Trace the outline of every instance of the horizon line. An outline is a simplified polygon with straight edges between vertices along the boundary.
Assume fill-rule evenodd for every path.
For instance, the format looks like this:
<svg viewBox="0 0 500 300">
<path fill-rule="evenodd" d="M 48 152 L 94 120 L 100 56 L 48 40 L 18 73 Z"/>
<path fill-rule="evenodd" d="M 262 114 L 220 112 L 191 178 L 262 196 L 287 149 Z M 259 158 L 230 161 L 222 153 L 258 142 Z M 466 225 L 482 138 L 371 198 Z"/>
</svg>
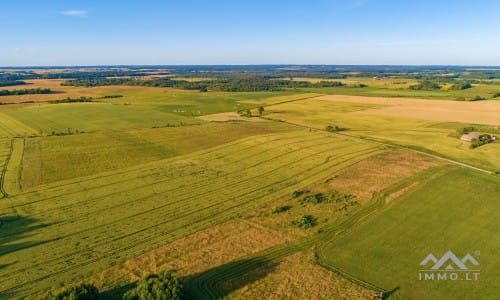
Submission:
<svg viewBox="0 0 500 300">
<path fill-rule="evenodd" d="M 462 64 L 309 64 L 305 63 L 301 64 L 284 64 L 280 63 L 276 64 L 270 63 L 257 63 L 255 64 L 101 64 L 77 65 L 79 64 L 71 65 L 0 65 L 0 69 L 17 68 L 66 68 L 89 67 L 164 67 L 187 66 L 243 66 L 241 67 L 248 66 L 329 66 L 352 67 L 361 67 L 365 66 L 382 67 L 388 66 L 389 67 L 464 67 L 487 68 L 500 68 L 500 65 L 484 65 Z"/>
</svg>

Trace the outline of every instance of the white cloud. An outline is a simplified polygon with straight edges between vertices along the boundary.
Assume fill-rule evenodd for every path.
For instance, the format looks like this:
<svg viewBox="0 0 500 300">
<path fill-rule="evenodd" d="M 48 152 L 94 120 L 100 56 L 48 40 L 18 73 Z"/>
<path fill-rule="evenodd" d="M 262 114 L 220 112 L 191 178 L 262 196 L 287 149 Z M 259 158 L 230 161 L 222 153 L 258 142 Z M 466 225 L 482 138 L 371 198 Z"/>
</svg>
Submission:
<svg viewBox="0 0 500 300">
<path fill-rule="evenodd" d="M 86 17 L 88 12 L 84 10 L 68 10 L 64 11 L 59 12 L 63 15 L 75 17 Z"/>
</svg>

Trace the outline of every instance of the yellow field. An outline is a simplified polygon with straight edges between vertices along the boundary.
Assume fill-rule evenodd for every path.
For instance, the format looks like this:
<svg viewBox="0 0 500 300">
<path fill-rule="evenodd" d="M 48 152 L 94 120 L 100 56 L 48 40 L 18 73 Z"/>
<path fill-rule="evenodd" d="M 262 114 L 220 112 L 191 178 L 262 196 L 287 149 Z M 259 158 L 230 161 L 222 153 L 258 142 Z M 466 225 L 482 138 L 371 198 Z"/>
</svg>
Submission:
<svg viewBox="0 0 500 300">
<path fill-rule="evenodd" d="M 345 79 L 314 78 L 300 77 L 295 77 L 291 79 L 294 81 L 304 81 L 313 83 L 317 83 L 323 81 L 338 81 L 348 85 L 359 84 L 363 84 L 367 85 L 371 87 L 400 89 L 403 88 L 407 88 L 411 85 L 418 83 L 418 81 L 411 79 L 390 78 L 384 79 L 380 78 L 367 78 L 349 77 Z M 289 77 L 284 79 L 290 79 Z"/>
<path fill-rule="evenodd" d="M 334 95 L 326 95 L 315 98 L 319 100 L 382 105 L 386 107 L 360 112 L 358 113 L 377 116 L 386 116 L 415 119 L 429 120 L 445 122 L 454 122 L 496 125 L 500 124 L 500 102 L 496 101 L 481 101 L 467 102 L 439 100 L 429 100 L 406 98 L 368 97 L 356 96 Z"/>
<path fill-rule="evenodd" d="M 66 81 L 65 79 L 38 79 L 34 80 L 25 80 L 28 84 L 7 87 L 10 90 L 17 90 L 37 88 L 50 88 L 53 93 L 51 94 L 32 94 L 24 95 L 2 96 L 0 100 L 1 103 L 41 102 L 55 100 L 59 100 L 67 98 L 71 98 L 90 97 L 97 98 L 109 95 L 128 95 L 143 98 L 164 94 L 166 91 L 180 93 L 193 93 L 193 91 L 182 90 L 170 88 L 161 88 L 138 86 L 113 86 L 85 87 L 63 86 L 60 84 Z"/>
<path fill-rule="evenodd" d="M 462 162 L 494 171 L 500 170 L 500 143 L 496 142 L 474 149 L 470 149 L 470 143 L 460 140 L 457 134 L 457 130 L 472 124 L 491 124 L 495 129 L 500 123 L 500 103 L 493 101 L 466 102 L 412 99 L 329 95 L 266 107 L 265 117 L 270 119 L 284 121 L 297 125 L 323 129 L 328 125 L 335 125 L 348 129 L 340 134 L 355 136 L 408 147 L 433 153 Z"/>
<path fill-rule="evenodd" d="M 200 119 L 206 121 L 218 122 L 237 121 L 238 121 L 261 122 L 265 120 L 258 118 L 244 117 L 235 112 L 230 112 L 226 113 L 220 113 L 207 115 L 198 117 Z"/>
</svg>

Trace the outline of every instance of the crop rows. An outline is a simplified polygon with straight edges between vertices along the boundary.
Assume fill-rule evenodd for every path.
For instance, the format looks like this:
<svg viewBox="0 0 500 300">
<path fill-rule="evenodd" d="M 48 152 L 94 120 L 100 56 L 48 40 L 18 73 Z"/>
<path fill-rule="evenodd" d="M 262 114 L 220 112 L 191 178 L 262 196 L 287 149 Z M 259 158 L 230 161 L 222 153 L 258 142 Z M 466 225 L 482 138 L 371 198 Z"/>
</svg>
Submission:
<svg viewBox="0 0 500 300">
<path fill-rule="evenodd" d="M 232 218 L 243 211 L 263 204 L 303 186 L 325 177 L 332 172 L 383 150 L 366 143 L 354 142 L 323 133 L 298 133 L 249 138 L 222 147 L 156 163 L 120 171 L 68 182 L 61 185 L 46 185 L 40 193 L 34 191 L 14 197 L 0 207 L 19 214 L 18 226 L 23 224 L 23 214 L 36 219 L 36 225 L 42 225 L 28 235 L 16 237 L 16 222 L 11 223 L 1 240 L 16 240 L 0 248 L 0 254 L 8 266 L 0 269 L 0 296 L 5 295 L 23 296 L 52 287 L 66 279 L 74 279 L 107 267 L 121 260 L 138 254 L 204 228 Z"/>
</svg>

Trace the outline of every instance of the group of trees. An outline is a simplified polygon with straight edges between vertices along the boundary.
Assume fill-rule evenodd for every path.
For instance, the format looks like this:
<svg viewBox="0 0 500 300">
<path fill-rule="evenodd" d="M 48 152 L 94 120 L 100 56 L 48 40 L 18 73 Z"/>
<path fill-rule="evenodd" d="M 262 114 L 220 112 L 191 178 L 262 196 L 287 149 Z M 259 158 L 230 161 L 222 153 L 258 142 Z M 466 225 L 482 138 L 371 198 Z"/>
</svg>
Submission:
<svg viewBox="0 0 500 300">
<path fill-rule="evenodd" d="M 470 148 L 474 149 L 483 145 L 490 143 L 494 141 L 492 136 L 488 134 L 481 134 L 477 139 L 473 139 L 471 142 Z"/>
<path fill-rule="evenodd" d="M 19 85 L 23 85 L 27 83 L 26 82 L 18 80 L 0 80 L 0 87 L 11 86 Z"/>
<path fill-rule="evenodd" d="M 30 89 L 10 90 L 0 90 L 0 96 L 23 95 L 30 94 L 50 94 L 51 92 L 52 91 L 48 88 L 32 88 L 34 89 Z"/>
<path fill-rule="evenodd" d="M 204 92 L 210 90 L 228 92 L 243 92 L 266 91 L 279 91 L 288 88 L 315 88 L 338 87 L 344 86 L 343 82 L 335 81 L 321 81 L 314 83 L 306 81 L 298 81 L 257 77 L 229 77 L 223 78 L 198 81 L 192 81 L 180 80 L 169 78 L 140 79 L 136 78 L 103 78 L 75 79 L 64 82 L 63 85 L 70 86 L 81 86 L 88 87 L 118 85 L 131 85 L 157 87 L 164 87 L 177 88 L 189 90 L 197 90 Z"/>
<path fill-rule="evenodd" d="M 137 284 L 136 288 L 126 293 L 123 298 L 125 300 L 179 300 L 183 298 L 183 283 L 169 272 L 159 272 L 161 273 L 148 275 L 140 280 Z"/>
<path fill-rule="evenodd" d="M 151 274 L 146 276 L 138 281 L 135 288 L 125 293 L 122 297 L 123 300 L 179 300 L 184 298 L 183 284 L 180 279 L 176 278 L 172 273 L 166 271 L 155 274 Z M 99 290 L 94 285 L 88 284 L 81 284 L 65 290 L 55 295 L 49 292 L 45 297 L 44 300 L 98 300 L 100 295 Z"/>
<path fill-rule="evenodd" d="M 441 88 L 441 86 L 437 83 L 431 81 L 425 80 L 415 85 L 411 85 L 409 88 L 412 90 L 425 90 L 429 91 L 436 90 L 440 90 Z"/>
<path fill-rule="evenodd" d="M 472 84 L 470 82 L 467 82 L 463 83 L 457 83 L 453 84 L 450 88 L 450 90 L 463 90 L 467 89 L 472 88 Z"/>
<path fill-rule="evenodd" d="M 50 293 L 43 299 L 45 300 L 99 300 L 99 293 L 98 289 L 94 286 L 90 284 L 80 284 L 80 285 L 72 287 L 61 292 L 61 293 L 54 295 Z"/>
<path fill-rule="evenodd" d="M 253 115 L 251 110 L 249 109 L 239 110 L 238 112 L 241 116 L 248 117 L 252 117 Z M 257 109 L 258 114 L 262 117 L 264 113 L 265 109 L 263 106 L 259 106 Z"/>
</svg>

